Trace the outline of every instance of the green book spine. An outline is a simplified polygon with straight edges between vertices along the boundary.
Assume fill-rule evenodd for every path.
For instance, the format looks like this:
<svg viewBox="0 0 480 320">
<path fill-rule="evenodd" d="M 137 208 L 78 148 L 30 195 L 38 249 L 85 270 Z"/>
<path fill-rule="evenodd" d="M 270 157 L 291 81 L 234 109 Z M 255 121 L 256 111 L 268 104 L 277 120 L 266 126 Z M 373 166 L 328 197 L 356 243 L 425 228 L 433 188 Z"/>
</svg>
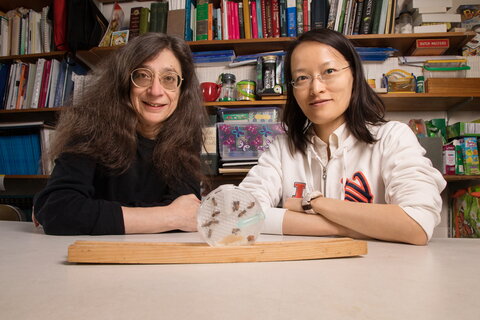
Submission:
<svg viewBox="0 0 480 320">
<path fill-rule="evenodd" d="M 197 2 L 196 23 L 196 40 L 207 40 L 208 38 L 208 1 L 206 0 L 198 0 Z"/>
<path fill-rule="evenodd" d="M 145 7 L 144 7 L 141 9 L 140 18 L 140 35 L 149 31 L 149 21 L 150 9 Z"/>
<path fill-rule="evenodd" d="M 159 7 L 160 3 L 158 2 L 152 2 L 150 6 L 150 14 L 149 31 L 152 32 L 158 32 L 159 30 L 159 20 L 158 22 L 159 16 Z"/>
<path fill-rule="evenodd" d="M 169 8 L 169 3 L 167 2 L 163 2 L 159 3 L 158 25 L 158 32 L 166 33 L 167 31 L 168 16 Z"/>
</svg>

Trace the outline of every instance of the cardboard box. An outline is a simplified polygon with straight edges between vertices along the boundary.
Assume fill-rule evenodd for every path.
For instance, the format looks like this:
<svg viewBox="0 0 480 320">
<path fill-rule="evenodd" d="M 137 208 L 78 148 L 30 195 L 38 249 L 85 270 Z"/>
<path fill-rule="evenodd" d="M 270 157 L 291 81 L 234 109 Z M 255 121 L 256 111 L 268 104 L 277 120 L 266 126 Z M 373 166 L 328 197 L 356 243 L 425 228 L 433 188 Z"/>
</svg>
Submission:
<svg viewBox="0 0 480 320">
<path fill-rule="evenodd" d="M 480 78 L 428 78 L 425 82 L 426 93 L 458 94 L 460 92 L 467 92 L 470 94 L 480 94 Z"/>
</svg>

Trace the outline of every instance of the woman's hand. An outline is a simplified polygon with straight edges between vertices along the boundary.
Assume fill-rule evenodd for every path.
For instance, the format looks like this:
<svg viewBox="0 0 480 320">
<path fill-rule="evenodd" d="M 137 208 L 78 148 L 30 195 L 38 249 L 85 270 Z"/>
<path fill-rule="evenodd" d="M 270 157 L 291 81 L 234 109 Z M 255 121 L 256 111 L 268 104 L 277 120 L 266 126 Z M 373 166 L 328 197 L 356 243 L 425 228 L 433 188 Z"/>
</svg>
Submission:
<svg viewBox="0 0 480 320">
<path fill-rule="evenodd" d="M 174 229 L 178 229 L 184 231 L 197 231 L 197 211 L 201 203 L 199 199 L 193 194 L 187 194 L 179 197 L 172 202 L 169 206 L 169 214 L 171 215 L 172 223 Z"/>
</svg>

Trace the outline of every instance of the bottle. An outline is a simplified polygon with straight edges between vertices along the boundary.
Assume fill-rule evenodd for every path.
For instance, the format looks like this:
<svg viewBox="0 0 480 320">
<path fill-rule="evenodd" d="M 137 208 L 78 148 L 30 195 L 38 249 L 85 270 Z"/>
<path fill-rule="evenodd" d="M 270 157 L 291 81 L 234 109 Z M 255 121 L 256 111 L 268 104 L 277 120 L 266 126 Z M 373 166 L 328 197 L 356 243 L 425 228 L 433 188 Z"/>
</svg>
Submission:
<svg viewBox="0 0 480 320">
<path fill-rule="evenodd" d="M 263 77 L 263 88 L 265 91 L 274 90 L 275 84 L 275 76 L 276 60 L 278 58 L 274 55 L 268 55 L 262 57 L 263 61 L 263 71 L 262 69 Z"/>
<path fill-rule="evenodd" d="M 416 83 L 416 92 L 419 93 L 423 93 L 425 92 L 424 87 L 424 76 L 417 76 Z"/>
<path fill-rule="evenodd" d="M 219 101 L 235 101 L 235 84 L 236 78 L 234 74 L 226 73 L 222 73 L 220 76 L 221 85 L 221 89 Z"/>
<path fill-rule="evenodd" d="M 402 12 L 399 17 L 398 19 L 398 23 L 397 28 L 398 26 L 398 32 L 396 33 L 409 33 L 407 34 L 413 33 L 413 22 L 412 15 L 408 12 Z"/>
</svg>

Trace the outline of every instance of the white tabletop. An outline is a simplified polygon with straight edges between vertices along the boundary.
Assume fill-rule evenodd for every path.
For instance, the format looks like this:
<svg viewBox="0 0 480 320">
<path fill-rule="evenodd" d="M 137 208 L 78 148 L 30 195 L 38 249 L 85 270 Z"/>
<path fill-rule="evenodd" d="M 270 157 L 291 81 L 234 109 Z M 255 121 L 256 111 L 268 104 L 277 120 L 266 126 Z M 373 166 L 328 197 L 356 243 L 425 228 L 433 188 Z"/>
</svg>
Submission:
<svg viewBox="0 0 480 320">
<path fill-rule="evenodd" d="M 201 242 L 198 233 L 171 233 L 151 235 L 109 236 L 96 237 L 82 236 L 47 236 L 34 229 L 31 223 L 1 221 L 0 229 L 0 319 L 7 319 L 259 319 L 479 319 L 478 301 L 480 284 L 480 239 L 435 239 L 423 247 L 372 241 L 368 242 L 369 253 L 361 257 L 288 262 L 209 264 L 143 265 L 116 265 L 70 264 L 66 262 L 67 246 L 78 240 Z M 298 237 L 262 236 L 259 241 L 298 239 Z"/>
</svg>

